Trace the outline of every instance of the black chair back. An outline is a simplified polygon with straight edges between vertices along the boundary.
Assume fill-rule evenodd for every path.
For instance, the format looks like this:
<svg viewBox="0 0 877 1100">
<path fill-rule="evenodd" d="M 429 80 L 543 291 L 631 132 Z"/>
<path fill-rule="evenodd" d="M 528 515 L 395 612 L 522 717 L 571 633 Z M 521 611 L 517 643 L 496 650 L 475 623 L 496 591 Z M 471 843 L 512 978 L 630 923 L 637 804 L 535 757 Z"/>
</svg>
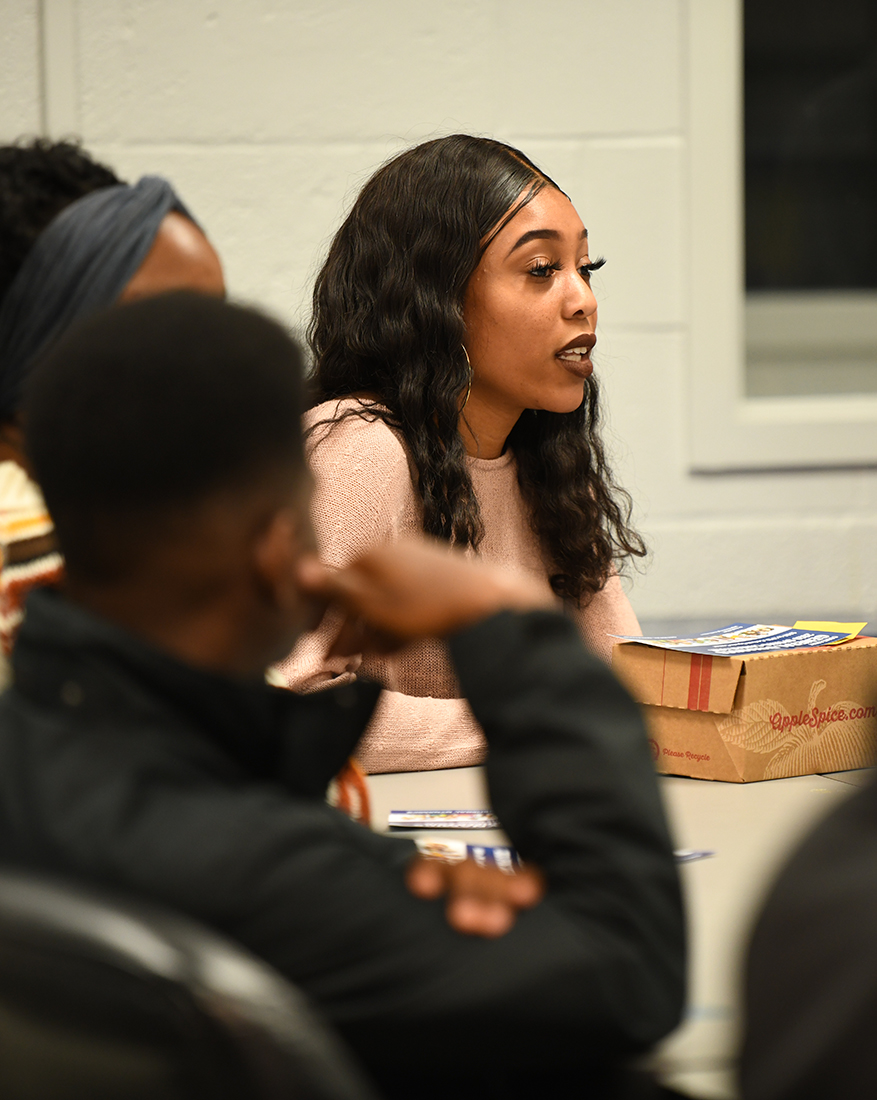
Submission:
<svg viewBox="0 0 877 1100">
<path fill-rule="evenodd" d="M 0 1098 L 13 1100 L 277 1100 L 377 1100 L 374 1092 L 339 1041 L 307 1004 L 302 995 L 265 963 L 191 920 L 153 906 L 18 871 L 0 871 Z"/>
</svg>

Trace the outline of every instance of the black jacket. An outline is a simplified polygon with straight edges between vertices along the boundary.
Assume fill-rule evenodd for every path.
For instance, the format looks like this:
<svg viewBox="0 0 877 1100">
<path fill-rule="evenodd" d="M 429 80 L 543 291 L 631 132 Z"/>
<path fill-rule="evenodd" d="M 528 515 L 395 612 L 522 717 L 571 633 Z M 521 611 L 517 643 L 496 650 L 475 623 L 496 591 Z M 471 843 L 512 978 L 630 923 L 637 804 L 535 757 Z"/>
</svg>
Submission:
<svg viewBox="0 0 877 1100">
<path fill-rule="evenodd" d="M 537 1094 L 567 1073 L 596 1083 L 601 1067 L 649 1045 L 675 1026 L 683 997 L 683 923 L 677 876 L 639 711 L 600 661 L 585 652 L 571 623 L 552 613 L 500 614 L 452 637 L 450 648 L 462 687 L 489 740 L 488 781 L 494 810 L 523 857 L 545 870 L 548 897 L 496 941 L 464 936 L 447 927 L 441 902 L 424 902 L 408 894 L 401 874 L 414 849 L 410 841 L 370 833 L 323 802 L 325 785 L 351 751 L 374 706 L 378 689 L 364 683 L 305 697 L 254 683 L 241 684 L 178 662 L 48 591 L 34 593 L 14 656 L 14 686 L 0 698 L 0 858 L 147 895 L 205 921 L 242 942 L 304 988 L 335 1024 L 388 1093 L 418 1100 L 451 1089 L 453 1096 Z"/>
</svg>

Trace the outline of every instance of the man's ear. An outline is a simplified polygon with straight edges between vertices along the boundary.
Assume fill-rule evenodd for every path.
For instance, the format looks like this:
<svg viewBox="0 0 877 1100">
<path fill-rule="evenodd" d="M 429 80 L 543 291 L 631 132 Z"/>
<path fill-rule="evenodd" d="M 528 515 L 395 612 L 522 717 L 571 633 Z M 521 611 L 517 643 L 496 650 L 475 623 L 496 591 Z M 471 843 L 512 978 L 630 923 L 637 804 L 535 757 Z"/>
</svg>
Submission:
<svg viewBox="0 0 877 1100">
<path fill-rule="evenodd" d="M 277 509 L 257 536 L 253 551 L 253 561 L 258 585 L 272 606 L 281 611 L 290 612 L 300 604 L 302 599 L 297 582 L 297 564 L 301 554 L 311 549 L 312 543 L 308 522 L 301 510 L 290 504 Z M 303 525 L 307 525 L 307 530 L 302 532 Z"/>
<path fill-rule="evenodd" d="M 314 586 L 314 577 L 326 573 L 318 559 L 315 546 L 316 542 L 306 503 L 290 503 L 277 509 L 257 537 L 253 559 L 257 583 L 269 608 L 278 615 L 295 637 L 301 632 L 315 629 L 325 613 L 327 601 Z"/>
</svg>

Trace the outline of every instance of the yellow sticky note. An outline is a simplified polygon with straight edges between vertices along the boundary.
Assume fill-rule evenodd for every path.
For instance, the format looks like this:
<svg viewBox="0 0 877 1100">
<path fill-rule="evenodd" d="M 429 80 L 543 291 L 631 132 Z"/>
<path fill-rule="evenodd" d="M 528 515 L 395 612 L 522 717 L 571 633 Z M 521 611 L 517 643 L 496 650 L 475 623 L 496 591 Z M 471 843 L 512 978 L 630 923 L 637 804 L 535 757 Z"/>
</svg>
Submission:
<svg viewBox="0 0 877 1100">
<path fill-rule="evenodd" d="M 868 622 L 854 623 L 848 623 L 821 621 L 799 621 L 794 624 L 795 629 L 801 629 L 817 631 L 825 631 L 839 633 L 844 633 L 844 637 L 827 644 L 837 645 L 856 637 Z"/>
</svg>

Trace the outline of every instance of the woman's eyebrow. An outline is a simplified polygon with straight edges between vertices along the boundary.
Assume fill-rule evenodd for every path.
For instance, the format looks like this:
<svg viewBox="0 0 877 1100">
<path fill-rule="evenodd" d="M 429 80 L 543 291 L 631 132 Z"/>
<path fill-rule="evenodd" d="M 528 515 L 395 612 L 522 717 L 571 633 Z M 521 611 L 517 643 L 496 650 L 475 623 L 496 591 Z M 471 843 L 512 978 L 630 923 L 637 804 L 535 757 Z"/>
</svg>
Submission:
<svg viewBox="0 0 877 1100">
<path fill-rule="evenodd" d="M 531 230 L 523 234 L 512 247 L 507 255 L 507 258 L 516 250 L 532 240 L 538 239 L 561 240 L 561 235 L 557 230 L 545 228 Z M 588 236 L 587 229 L 583 228 L 579 239 L 586 240 Z"/>
</svg>

